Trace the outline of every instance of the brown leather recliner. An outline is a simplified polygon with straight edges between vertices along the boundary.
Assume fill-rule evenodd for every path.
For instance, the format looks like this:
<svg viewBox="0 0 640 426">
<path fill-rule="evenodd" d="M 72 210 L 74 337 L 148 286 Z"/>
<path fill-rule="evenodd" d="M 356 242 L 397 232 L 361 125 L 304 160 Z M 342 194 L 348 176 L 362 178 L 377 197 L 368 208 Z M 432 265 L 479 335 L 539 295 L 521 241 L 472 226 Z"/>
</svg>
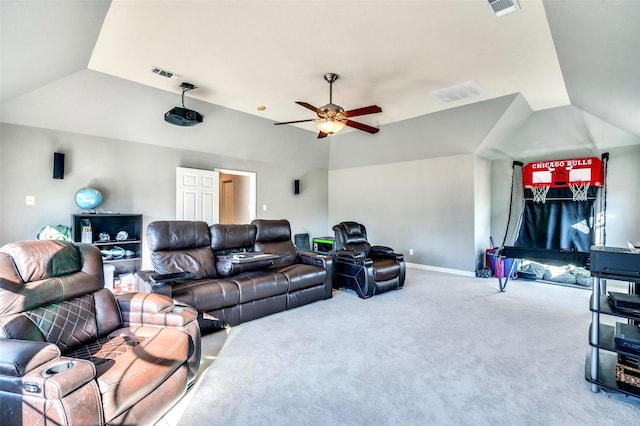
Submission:
<svg viewBox="0 0 640 426">
<path fill-rule="evenodd" d="M 105 288 L 101 254 L 93 245 L 50 240 L 12 242 L 0 248 L 0 415 L 2 424 L 51 424 L 59 425 L 146 424 L 155 422 L 182 396 L 197 372 L 200 360 L 200 334 L 194 308 L 174 305 L 171 299 L 161 295 L 134 293 L 115 296 Z"/>
<path fill-rule="evenodd" d="M 289 221 L 283 220 L 271 221 L 259 220 L 251 224 L 216 224 L 209 226 L 203 221 L 154 221 L 147 226 L 147 239 L 154 271 L 138 271 L 137 278 L 150 292 L 168 295 L 177 301 L 195 307 L 199 313 L 198 320 L 204 333 L 226 325 L 235 325 L 312 302 L 330 298 L 332 294 L 333 262 L 332 257 L 311 253 L 296 253 L 291 237 Z"/>
<path fill-rule="evenodd" d="M 333 227 L 336 245 L 335 256 L 336 277 L 334 281 L 334 288 L 347 288 L 353 290 L 362 298 L 367 298 L 390 290 L 401 289 L 404 285 L 406 270 L 403 254 L 396 253 L 389 247 L 377 245 L 371 246 L 367 239 L 367 234 L 365 226 L 356 222 L 344 221 Z"/>
</svg>

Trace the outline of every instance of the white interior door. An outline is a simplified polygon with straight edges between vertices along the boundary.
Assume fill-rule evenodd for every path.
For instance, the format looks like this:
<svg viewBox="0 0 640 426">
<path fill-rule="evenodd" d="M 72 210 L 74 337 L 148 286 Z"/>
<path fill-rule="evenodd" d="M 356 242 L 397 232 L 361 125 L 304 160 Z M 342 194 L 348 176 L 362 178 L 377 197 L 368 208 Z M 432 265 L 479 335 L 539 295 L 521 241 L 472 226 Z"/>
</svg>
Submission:
<svg viewBox="0 0 640 426">
<path fill-rule="evenodd" d="M 207 222 L 209 225 L 219 223 L 219 172 L 215 171 L 177 167 L 176 170 L 176 220 L 197 220 Z"/>
</svg>

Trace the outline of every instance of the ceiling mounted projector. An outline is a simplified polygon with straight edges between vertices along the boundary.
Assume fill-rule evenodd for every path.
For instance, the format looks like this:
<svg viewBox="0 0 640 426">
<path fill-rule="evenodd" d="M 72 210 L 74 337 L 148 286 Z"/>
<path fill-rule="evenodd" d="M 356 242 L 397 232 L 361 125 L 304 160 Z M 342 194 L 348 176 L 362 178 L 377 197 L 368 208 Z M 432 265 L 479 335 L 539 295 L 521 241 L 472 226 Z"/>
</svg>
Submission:
<svg viewBox="0 0 640 426">
<path fill-rule="evenodd" d="M 193 126 L 199 123 L 203 122 L 203 115 L 196 111 L 185 108 L 184 103 L 184 96 L 185 92 L 197 88 L 195 85 L 185 82 L 180 85 L 182 89 L 182 107 L 175 107 L 165 113 L 164 120 L 169 123 L 180 126 Z"/>
</svg>

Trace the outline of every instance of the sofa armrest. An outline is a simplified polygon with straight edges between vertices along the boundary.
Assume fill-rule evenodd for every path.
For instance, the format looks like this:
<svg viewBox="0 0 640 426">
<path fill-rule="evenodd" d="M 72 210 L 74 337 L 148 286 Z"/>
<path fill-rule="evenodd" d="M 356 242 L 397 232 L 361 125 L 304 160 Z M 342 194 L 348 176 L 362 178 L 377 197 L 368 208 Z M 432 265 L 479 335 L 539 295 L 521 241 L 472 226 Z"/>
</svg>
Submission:
<svg viewBox="0 0 640 426">
<path fill-rule="evenodd" d="M 60 355 L 60 349 L 52 343 L 12 339 L 2 339 L 0 342 L 0 375 L 16 377 L 21 377 L 36 368 L 50 361 L 57 359 Z"/>
<path fill-rule="evenodd" d="M 404 260 L 404 255 L 400 253 L 396 253 L 392 248 L 384 246 L 377 245 L 371 247 L 373 257 L 382 258 L 390 258 L 395 260 L 400 261 Z"/>
<path fill-rule="evenodd" d="M 319 266 L 324 268 L 328 270 L 332 267 L 332 263 L 333 259 L 332 256 L 309 252 L 298 252 L 300 263 Z"/>
<path fill-rule="evenodd" d="M 147 293 L 126 293 L 115 296 L 120 308 L 122 315 L 124 326 L 163 326 L 184 327 L 188 324 L 197 320 L 197 311 L 192 307 L 185 305 L 178 305 L 174 303 L 172 299 L 161 294 Z"/>
<path fill-rule="evenodd" d="M 61 357 L 49 362 L 30 372 L 22 378 L 22 393 L 34 396 L 38 396 L 48 399 L 61 399 L 95 379 L 96 371 L 94 364 L 87 360 L 65 357 Z"/>
<path fill-rule="evenodd" d="M 366 258 L 362 253 L 354 251 L 346 250 L 335 250 L 335 256 L 336 262 L 340 262 L 354 264 L 364 266 L 369 266 L 373 264 L 373 260 L 370 258 Z"/>
<path fill-rule="evenodd" d="M 325 283 L 327 287 L 327 298 L 330 298 L 332 294 L 331 290 L 333 287 L 333 282 L 335 278 L 335 273 L 334 260 L 332 255 L 325 255 L 317 253 L 311 252 L 298 252 L 298 258 L 301 264 L 306 264 L 313 265 L 321 267 L 326 270 L 327 277 Z"/>
<path fill-rule="evenodd" d="M 154 286 L 168 284 L 172 284 L 183 280 L 187 280 L 195 278 L 195 276 L 193 273 L 184 271 L 185 272 L 179 272 L 163 274 L 153 274 L 149 276 L 149 279 Z"/>
<path fill-rule="evenodd" d="M 89 361 L 60 356 L 59 348 L 52 343 L 12 339 L 2 339 L 0 346 L 0 374 L 3 390 L 11 393 L 27 395 L 49 399 L 60 399 L 94 379 L 96 373 L 95 366 Z"/>
<path fill-rule="evenodd" d="M 157 275 L 156 271 L 150 270 L 143 270 L 135 273 L 137 288 L 142 291 L 149 293 L 160 294 L 171 298 L 173 293 L 173 288 L 172 283 L 168 283 L 158 284 L 154 283 L 151 279 L 152 276 Z"/>
</svg>

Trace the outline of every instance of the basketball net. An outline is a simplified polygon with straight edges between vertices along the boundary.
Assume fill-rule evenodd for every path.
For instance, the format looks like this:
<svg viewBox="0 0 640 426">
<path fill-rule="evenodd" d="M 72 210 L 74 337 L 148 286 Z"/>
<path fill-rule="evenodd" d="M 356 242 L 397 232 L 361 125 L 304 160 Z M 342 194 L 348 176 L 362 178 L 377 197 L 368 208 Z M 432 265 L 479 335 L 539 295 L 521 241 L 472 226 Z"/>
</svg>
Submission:
<svg viewBox="0 0 640 426">
<path fill-rule="evenodd" d="M 582 181 L 584 182 L 567 183 L 572 192 L 573 196 L 573 201 L 587 201 L 587 194 L 590 182 L 586 181 Z"/>
<path fill-rule="evenodd" d="M 533 195 L 533 200 L 536 204 L 540 202 L 544 204 L 546 201 L 546 196 L 550 188 L 551 187 L 547 185 L 544 185 L 540 186 L 532 186 L 531 188 Z"/>
</svg>

